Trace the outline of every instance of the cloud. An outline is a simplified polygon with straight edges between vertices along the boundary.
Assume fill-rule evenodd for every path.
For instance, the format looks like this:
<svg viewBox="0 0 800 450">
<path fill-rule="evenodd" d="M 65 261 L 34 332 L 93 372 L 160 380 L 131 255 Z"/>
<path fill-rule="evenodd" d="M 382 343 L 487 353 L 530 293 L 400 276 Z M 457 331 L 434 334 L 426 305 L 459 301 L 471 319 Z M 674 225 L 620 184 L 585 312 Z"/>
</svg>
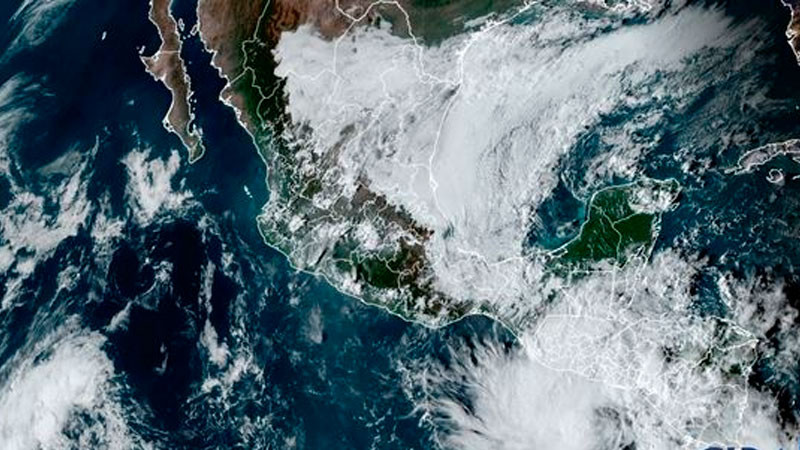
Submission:
<svg viewBox="0 0 800 450">
<path fill-rule="evenodd" d="M 308 26 L 283 34 L 275 52 L 279 63 L 275 74 L 286 78 L 287 111 L 296 125 L 311 132 L 298 133 L 297 171 L 324 180 L 324 186 L 310 201 L 325 210 L 341 197 L 352 198 L 360 181 L 411 215 L 416 222 L 435 232 L 426 247 L 437 289 L 454 298 L 476 300 L 500 309 L 518 304 L 531 291 L 529 261 L 523 255 L 533 213 L 556 185 L 561 161 L 575 151 L 581 135 L 608 114 L 622 108 L 647 108 L 647 124 L 657 123 L 667 110 L 677 110 L 698 96 L 711 77 L 726 77 L 730 72 L 708 72 L 725 61 L 736 67 L 738 49 L 752 43 L 754 24 L 734 24 L 719 10 L 690 7 L 637 26 L 621 26 L 616 15 L 591 20 L 568 8 L 530 6 L 536 11 L 511 23 L 496 23 L 474 32 L 457 35 L 433 47 L 419 46 L 412 40 L 392 35 L 388 28 L 358 27 L 341 40 L 325 41 Z M 325 245 L 349 228 L 346 218 L 310 221 L 302 212 L 285 208 L 300 192 L 273 195 L 264 212 L 265 223 L 290 224 L 287 229 L 306 228 L 295 234 L 295 263 L 303 267 L 312 266 Z M 630 176 L 648 147 L 630 142 L 638 127 L 631 125 L 608 137 L 610 143 L 624 147 L 612 155 L 601 155 L 592 164 L 594 174 Z M 365 241 L 368 246 L 388 245 L 397 233 L 385 226 L 377 231 L 383 242 Z"/>
<path fill-rule="evenodd" d="M 192 196 L 188 191 L 174 191 L 173 186 L 173 178 L 176 174 L 180 166 L 180 158 L 177 152 L 173 151 L 167 160 L 156 158 L 150 158 L 149 150 L 134 150 L 127 154 L 122 161 L 128 175 L 128 183 L 126 189 L 126 197 L 135 219 L 140 223 L 149 223 L 161 211 L 182 208 Z"/>
<path fill-rule="evenodd" d="M 510 349 L 497 337 L 449 342 L 447 356 L 420 361 L 399 359 L 398 363 L 408 394 L 445 448 L 476 449 L 524 449 L 528 448 L 617 449 L 633 443 L 636 448 L 661 449 L 701 449 L 712 443 L 775 449 L 789 444 L 779 423 L 775 402 L 769 395 L 753 390 L 748 384 L 751 367 L 756 361 L 757 331 L 728 320 L 694 315 L 691 310 L 691 280 L 697 265 L 672 252 L 663 252 L 649 264 L 586 277 L 576 283 L 562 286 L 562 298 L 539 315 L 531 328 L 518 331 L 518 346 Z"/>
<path fill-rule="evenodd" d="M 14 37 L 8 48 L 0 59 L 0 64 L 7 62 L 15 55 L 20 52 L 39 45 L 46 41 L 60 24 L 73 4 L 75 0 L 25 0 L 20 5 L 10 19 L 10 30 Z"/>
<path fill-rule="evenodd" d="M 84 420 L 79 428 L 80 432 L 74 443 L 80 445 L 100 444 L 112 449 L 130 449 L 134 442 L 128 433 L 121 407 L 116 403 L 113 383 L 114 371 L 113 365 L 101 348 L 106 340 L 101 335 L 79 329 L 68 321 L 67 325 L 47 336 L 41 337 L 32 348 L 18 353 L 3 369 L 7 374 L 0 385 L 0 427 L 0 447 L 10 450 L 58 449 L 67 447 L 70 442 L 64 432 L 73 422 Z"/>
</svg>

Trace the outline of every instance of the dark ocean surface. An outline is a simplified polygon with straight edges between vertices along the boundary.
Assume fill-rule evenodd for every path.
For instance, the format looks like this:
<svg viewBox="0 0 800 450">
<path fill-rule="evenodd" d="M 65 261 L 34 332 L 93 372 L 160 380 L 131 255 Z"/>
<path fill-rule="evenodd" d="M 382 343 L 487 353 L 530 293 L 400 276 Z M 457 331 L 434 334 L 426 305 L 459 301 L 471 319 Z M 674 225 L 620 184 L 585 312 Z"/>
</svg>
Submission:
<svg viewBox="0 0 800 450">
<path fill-rule="evenodd" d="M 284 257 L 261 242 L 254 219 L 266 199 L 264 167 L 244 130 L 236 122 L 232 111 L 216 100 L 223 85 L 197 37 L 188 37 L 183 51 L 193 83 L 198 124 L 203 130 L 208 154 L 193 166 L 187 166 L 179 140 L 160 124 L 170 102 L 167 90 L 145 73 L 138 51 L 150 56 L 158 46 L 158 32 L 148 20 L 146 1 L 75 1 L 45 43 L 22 50 L 0 68 L 0 84 L 19 74 L 39 82 L 41 89 L 13 101 L 31 103 L 36 114 L 20 126 L 13 148 L 19 162 L 19 173 L 11 174 L 31 189 L 46 192 L 51 186 L 40 170 L 71 150 L 97 147 L 88 176 L 89 201 L 107 204 L 107 216 L 122 220 L 122 231 L 99 258 L 90 230 L 97 219 L 93 214 L 76 235 L 63 241 L 50 256 L 37 260 L 34 274 L 21 285 L 15 306 L 0 313 L 3 338 L 0 349 L 0 381 L 10 376 L 12 358 L 70 317 L 78 317 L 82 327 L 106 337 L 103 349 L 113 363 L 115 388 L 128 426 L 135 435 L 159 448 L 279 448 L 294 445 L 300 448 L 417 448 L 429 445 L 431 437 L 404 390 L 396 360 L 427 356 L 468 338 L 512 339 L 484 318 L 470 318 L 445 330 L 432 331 L 406 322 L 339 293 L 319 279 L 291 270 Z M 172 182 L 194 198 L 177 208 L 162 211 L 148 223 L 137 223 L 127 209 L 126 185 L 129 176 L 120 161 L 133 149 L 149 149 L 148 158 L 166 159 L 177 150 L 183 160 Z M 214 364 L 200 338 L 208 321 L 228 353 L 224 363 Z M 71 416 L 68 437 L 77 443 L 96 418 Z M 70 265 L 80 276 L 69 290 L 56 288 L 57 274 Z M 243 368 L 235 383 L 222 386 L 208 382 L 229 374 L 236 363 Z M 175 11 L 191 28 L 191 2 L 180 2 Z M 5 24 L 17 6 L 2 3 L 0 18 Z M 108 327 L 114 317 L 124 317 L 123 326 Z M 0 200 L 9 203 L 8 187 L 0 190 Z M 88 441 L 101 446 L 102 438 Z"/>
<path fill-rule="evenodd" d="M 145 72 L 138 54 L 150 55 L 158 48 L 158 32 L 147 19 L 147 2 L 80 0 L 70 4 L 45 40 L 13 54 L 0 65 L 0 85 L 21 77 L 36 87 L 0 106 L 0 114 L 19 108 L 35 112 L 24 118 L 6 149 L 17 163 L 0 176 L 0 208 L 6 209 L 20 188 L 44 197 L 70 174 L 45 169 L 77 149 L 87 155 L 86 192 L 92 209 L 76 233 L 60 242 L 52 252 L 33 255 L 32 275 L 19 278 L 19 265 L 0 275 L 0 293 L 14 300 L 11 306 L 0 309 L 0 385 L 13 377 L 20 357 L 47 358 L 51 350 L 35 347 L 67 322 L 77 320 L 79 329 L 102 336 L 102 350 L 114 366 L 109 390 L 131 435 L 158 448 L 307 448 L 311 449 L 420 448 L 433 446 L 433 431 L 413 402 L 418 392 L 407 382 L 405 368 L 432 358 L 447 368 L 454 348 L 471 352 L 476 341 L 500 342 L 509 353 L 517 350 L 512 335 L 487 318 L 473 316 L 438 331 L 410 323 L 337 292 L 322 280 L 291 269 L 283 255 L 263 244 L 254 220 L 267 198 L 264 166 L 246 132 L 237 124 L 232 110 L 216 100 L 223 85 L 197 37 L 191 35 L 193 2 L 180 0 L 174 12 L 186 22 L 184 55 L 193 84 L 198 126 L 203 130 L 207 155 L 189 167 L 179 140 L 161 126 L 170 101 L 168 91 Z M 685 189 L 677 209 L 664 215 L 656 249 L 673 245 L 699 224 L 734 217 L 741 225 L 726 233 L 691 238 L 691 250 L 704 252 L 709 271 L 767 272 L 800 292 L 795 266 L 800 262 L 800 240 L 769 240 L 800 222 L 800 182 L 791 178 L 800 172 L 792 161 L 778 161 L 733 183 L 722 170 L 735 162 L 741 149 L 710 147 L 703 150 L 713 168 L 688 177 L 680 169 L 684 162 L 671 157 L 693 136 L 714 131 L 685 125 L 709 120 L 717 105 L 697 103 L 690 112 L 660 125 L 667 131 L 644 174 L 656 178 L 677 177 Z M 768 109 L 738 109 L 729 119 L 748 127 L 754 146 L 800 136 L 800 70 L 782 37 L 788 15 L 777 2 L 734 2 L 726 8 L 740 20 L 757 15 L 770 23 L 776 43 L 760 64 L 774 100 Z M 129 209 L 130 172 L 122 161 L 132 152 L 145 152 L 147 160 L 168 160 L 176 150 L 182 159 L 169 187 L 191 197 L 142 221 Z M 569 194 L 597 188 L 578 185 L 586 160 L 563 161 L 565 179 L 540 212 L 549 224 L 531 232 L 531 245 L 554 248 L 576 234 L 584 214 L 583 197 Z M 106 438 L 90 430 L 108 419 L 87 413 L 70 415 L 64 437 L 76 449 L 103 445 Z M 796 367 L 777 381 L 767 360 L 754 375 L 753 384 L 782 392 L 789 411 L 800 398 Z M 712 279 L 697 279 L 703 314 L 725 314 Z M 779 197 L 764 175 L 778 164 L 788 173 Z M 730 86 L 710 86 L 709 99 L 731 98 L 740 88 L 733 77 Z M 0 2 L 0 21 L 6 24 L 22 2 Z M 0 49 L 8 49 L 18 29 L 10 25 L 0 37 Z M 97 242 L 97 233 L 116 222 L 120 229 L 106 242 Z M 448 393 L 469 405 L 469 399 L 454 379 Z M 585 137 L 582 159 L 596 151 L 590 130 Z M 44 202 L 44 211 L 58 217 L 59 202 Z M 626 117 L 607 117 L 609 128 Z M 630 180 L 602 180 L 607 185 Z"/>
</svg>

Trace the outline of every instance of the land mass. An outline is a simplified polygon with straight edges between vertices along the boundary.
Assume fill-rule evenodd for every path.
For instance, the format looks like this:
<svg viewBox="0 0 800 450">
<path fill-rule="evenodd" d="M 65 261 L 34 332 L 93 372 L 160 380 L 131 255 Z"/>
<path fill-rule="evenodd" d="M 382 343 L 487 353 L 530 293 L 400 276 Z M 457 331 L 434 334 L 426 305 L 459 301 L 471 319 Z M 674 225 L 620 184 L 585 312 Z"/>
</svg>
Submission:
<svg viewBox="0 0 800 450">
<path fill-rule="evenodd" d="M 784 5 L 790 9 L 791 13 L 790 21 L 786 30 L 786 34 L 790 47 L 800 63 L 800 0 L 781 0 Z"/>
<path fill-rule="evenodd" d="M 680 191 L 680 185 L 674 180 L 661 181 L 650 179 L 642 179 L 630 184 L 610 187 L 596 192 L 589 201 L 587 218 L 578 236 L 553 252 L 553 263 L 561 270 L 569 270 L 588 269 L 592 263 L 608 260 L 619 265 L 623 265 L 633 258 L 646 256 L 658 233 L 660 215 L 674 205 Z"/>
<path fill-rule="evenodd" d="M 488 6 L 476 0 L 457 2 L 426 2 L 407 0 L 392 2 L 293 0 L 200 0 L 197 10 L 199 33 L 207 49 L 213 53 L 212 62 L 227 83 L 220 95 L 221 100 L 233 108 L 267 166 L 270 198 L 258 218 L 259 229 L 266 243 L 285 254 L 293 266 L 326 277 L 335 288 L 411 320 L 437 327 L 473 313 L 494 314 L 490 306 L 472 299 L 450 296 L 437 284 L 432 257 L 426 249 L 435 232 L 417 221 L 409 211 L 385 198 L 365 176 L 345 183 L 337 165 L 340 155 L 348 142 L 358 137 L 358 131 L 350 127 L 342 130 L 337 142 L 323 152 L 312 151 L 314 132 L 289 115 L 285 90 L 286 80 L 277 75 L 276 49 L 283 33 L 308 25 L 322 38 L 333 41 L 355 27 L 384 27 L 388 21 L 394 34 L 406 37 L 414 30 L 413 38 L 434 42 L 447 36 L 443 28 L 431 24 L 448 22 L 451 35 L 462 29 L 466 20 L 486 13 Z M 607 224 L 593 215 L 584 228 L 587 234 L 569 245 L 561 260 L 585 264 L 611 257 L 621 261 L 637 249 L 645 248 L 657 231 L 657 210 L 616 218 L 606 232 L 621 233 L 619 238 L 591 230 Z M 597 210 L 612 215 L 613 199 L 600 206 L 605 197 L 614 193 L 620 197 L 619 212 L 635 207 L 633 192 L 642 192 L 644 184 L 641 189 L 613 189 L 599 196 Z M 466 4 L 469 13 L 449 20 L 458 11 L 463 12 Z M 455 95 L 453 88 L 443 94 Z"/>
<path fill-rule="evenodd" d="M 140 57 L 147 71 L 158 81 L 164 84 L 171 94 L 171 103 L 168 111 L 164 119 L 164 125 L 167 130 L 177 135 L 188 151 L 190 162 L 194 162 L 201 158 L 204 153 L 204 148 L 200 131 L 195 126 L 193 122 L 194 117 L 190 101 L 192 95 L 190 78 L 186 72 L 185 64 L 180 55 L 182 44 L 177 23 L 171 13 L 171 0 L 151 0 L 149 15 L 150 21 L 157 27 L 161 40 L 160 47 L 154 55 L 147 57 Z"/>
<path fill-rule="evenodd" d="M 321 204 L 317 200 L 319 194 L 328 194 L 338 186 L 300 168 L 309 163 L 323 169 L 335 166 L 336 150 L 306 162 L 307 151 L 299 143 L 306 132 L 292 123 L 292 119 L 286 112 L 286 99 L 283 93 L 284 80 L 275 75 L 276 62 L 272 52 L 283 32 L 293 30 L 304 24 L 311 24 L 325 37 L 331 39 L 341 35 L 354 25 L 371 26 L 377 18 L 376 10 L 369 8 L 370 3 L 358 0 L 336 3 L 332 1 L 288 1 L 265 2 L 255 1 L 201 0 L 197 9 L 200 34 L 208 50 L 213 52 L 212 62 L 227 82 L 220 99 L 235 109 L 240 122 L 248 131 L 267 166 L 270 199 L 258 219 L 258 226 L 267 243 L 287 255 L 294 266 L 325 276 L 342 291 L 383 307 L 405 318 L 416 318 L 430 324 L 440 324 L 462 317 L 472 306 L 467 302 L 450 298 L 435 289 L 424 245 L 432 233 L 415 222 L 406 211 L 389 203 L 386 198 L 370 188 L 368 179 L 359 179 L 352 196 L 342 196 L 332 204 Z M 357 235 L 364 226 L 379 230 L 379 243 L 369 250 L 360 246 Z"/>
</svg>

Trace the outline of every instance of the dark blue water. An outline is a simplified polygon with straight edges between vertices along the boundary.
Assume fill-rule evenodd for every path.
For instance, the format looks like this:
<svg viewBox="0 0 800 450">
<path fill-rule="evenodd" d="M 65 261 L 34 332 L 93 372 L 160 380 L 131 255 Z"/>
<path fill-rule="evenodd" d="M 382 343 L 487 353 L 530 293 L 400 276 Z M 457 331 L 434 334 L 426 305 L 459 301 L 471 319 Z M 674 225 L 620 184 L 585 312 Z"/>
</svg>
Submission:
<svg viewBox="0 0 800 450">
<path fill-rule="evenodd" d="M 131 1 L 114 2 L 79 0 L 47 42 L 20 54 L 0 70 L 0 82 L 22 73 L 42 86 L 20 101 L 30 102 L 38 114 L 24 125 L 15 143 L 21 169 L 14 176 L 44 193 L 51 185 L 35 171 L 73 148 L 99 147 L 91 164 L 89 190 L 92 201 L 107 201 L 111 216 L 125 220 L 122 235 L 114 240 L 108 261 L 97 256 L 99 249 L 90 233 L 95 214 L 76 236 L 61 243 L 53 255 L 40 263 L 23 287 L 18 306 L 0 314 L 0 325 L 6 337 L 0 349 L 0 368 L 21 348 L 45 335 L 67 317 L 78 316 L 83 325 L 109 338 L 104 349 L 113 362 L 129 427 L 159 448 L 279 448 L 294 440 L 300 448 L 418 448 L 430 445 L 430 430 L 421 425 L 397 373 L 397 359 L 426 358 L 462 340 L 485 335 L 511 339 L 488 320 L 475 317 L 445 330 L 433 331 L 409 323 L 343 295 L 312 276 L 294 272 L 283 256 L 264 245 L 255 226 L 255 216 L 267 198 L 264 167 L 247 135 L 236 122 L 233 112 L 216 100 L 223 85 L 196 37 L 188 37 L 183 52 L 193 82 L 198 126 L 203 129 L 208 154 L 199 163 L 182 166 L 175 178 L 199 201 L 143 225 L 131 220 L 125 195 L 126 171 L 120 160 L 132 149 L 150 148 L 150 158 L 167 158 L 175 148 L 185 155 L 178 139 L 160 125 L 170 101 L 167 90 L 145 73 L 137 51 L 151 54 L 157 47 L 157 32 L 147 19 L 147 2 Z M 228 346 L 230 359 L 220 367 L 212 363 L 200 339 L 207 321 L 216 331 L 219 343 Z M 248 359 L 248 368 L 231 387 L 203 389 L 203 382 L 223 376 L 237 356 Z M 79 268 L 81 278 L 69 291 L 57 290 L 56 274 L 68 265 Z M 179 2 L 175 12 L 191 26 L 192 2 Z M 124 327 L 107 328 L 113 317 L 127 314 Z M 9 202 L 10 192 L 0 184 L 0 206 Z M 206 283 L 210 283 L 210 296 L 203 294 Z M 7 18 L 14 7 L 0 11 Z"/>
<path fill-rule="evenodd" d="M 697 2 L 721 6 L 739 24 L 757 20 L 764 36 L 774 36 L 739 73 L 722 66 L 709 69 L 729 74 L 722 83 L 705 86 L 691 104 L 676 109 L 667 99 L 654 100 L 643 106 L 616 110 L 604 116 L 596 126 L 586 130 L 574 149 L 561 161 L 561 179 L 557 188 L 536 212 L 536 219 L 529 235 L 531 247 L 554 248 L 577 235 L 584 215 L 581 206 L 596 189 L 632 181 L 613 177 L 591 178 L 592 158 L 615 150 L 603 140 L 604 133 L 617 129 L 651 108 L 662 108 L 668 113 L 656 125 L 636 131 L 631 140 L 648 145 L 639 175 L 660 179 L 676 178 L 683 187 L 676 209 L 663 214 L 654 252 L 677 248 L 702 268 L 692 282 L 693 308 L 700 316 L 729 317 L 730 311 L 722 300 L 717 283 L 722 273 L 740 280 L 756 280 L 760 287 L 779 285 L 792 308 L 800 307 L 800 233 L 800 163 L 788 158 L 777 158 L 752 173 L 733 175 L 728 171 L 746 151 L 771 142 L 779 142 L 800 136 L 800 70 L 796 58 L 783 38 L 788 20 L 788 11 L 778 2 L 729 1 L 725 2 Z M 768 333 L 769 343 L 759 347 L 759 360 L 750 379 L 753 385 L 776 396 L 782 420 L 787 423 L 796 423 L 797 406 L 800 402 L 800 363 L 781 361 L 781 369 L 775 369 L 773 356 L 783 345 L 775 325 Z M 769 183 L 767 176 L 771 169 L 780 169 L 785 176 L 782 184 Z"/>
<path fill-rule="evenodd" d="M 9 363 L 20 350 L 58 327 L 67 317 L 77 316 L 83 326 L 107 336 L 106 351 L 113 363 L 128 426 L 158 448 L 282 448 L 294 441 L 299 448 L 422 448 L 432 446 L 431 428 L 421 423 L 397 366 L 410 360 L 432 358 L 449 365 L 449 347 L 468 347 L 481 339 L 500 341 L 513 348 L 512 337 L 486 318 L 472 317 L 439 331 L 408 323 L 340 294 L 319 279 L 294 271 L 280 254 L 263 244 L 254 220 L 268 196 L 263 165 L 247 135 L 218 97 L 222 84 L 197 38 L 186 35 L 193 24 L 193 1 L 179 1 L 174 12 L 187 23 L 183 53 L 193 83 L 198 125 L 204 133 L 207 155 L 192 167 L 183 163 L 176 177 L 197 201 L 143 224 L 131 219 L 125 195 L 127 175 L 121 159 L 133 149 L 150 148 L 150 157 L 167 158 L 174 149 L 185 155 L 178 139 L 160 125 L 170 101 L 168 91 L 144 72 L 138 53 L 152 54 L 158 46 L 156 30 L 148 20 L 146 2 L 78 0 L 46 43 L 19 54 L 0 69 L 0 84 L 20 74 L 40 86 L 13 101 L 31 105 L 37 115 L 26 122 L 11 147 L 20 164 L 0 179 L 0 209 L 11 201 L 11 178 L 34 192 L 47 192 L 53 182 L 36 170 L 75 148 L 99 147 L 91 162 L 88 193 L 96 204 L 108 202 L 110 216 L 124 221 L 123 232 L 114 241 L 107 259 L 89 231 L 98 219 L 95 210 L 76 236 L 65 239 L 50 256 L 38 262 L 32 275 L 21 285 L 15 306 L 0 312 L 0 383 L 8 377 Z M 672 157 L 697 137 L 715 132 L 706 127 L 718 113 L 720 97 L 734 103 L 745 88 L 734 75 L 725 86 L 711 86 L 694 104 L 658 125 L 664 134 L 643 173 L 654 178 L 677 177 L 685 189 L 677 209 L 664 215 L 656 250 L 676 245 L 700 255 L 707 268 L 694 284 L 700 315 L 727 315 L 715 286 L 715 274 L 728 271 L 743 277 L 756 273 L 769 282 L 784 281 L 789 299 L 800 306 L 800 281 L 797 276 L 800 182 L 790 179 L 800 172 L 791 161 L 779 160 L 752 174 L 733 177 L 723 171 L 744 149 L 800 135 L 800 121 L 793 112 L 800 101 L 800 70 L 784 42 L 779 37 L 758 64 L 773 101 L 730 109 L 728 122 L 751 138 L 735 149 L 714 142 L 696 152 L 709 159 L 711 169 L 681 170 L 683 162 Z M 590 157 L 604 151 L 596 133 L 619 125 L 638 111 L 617 111 L 581 139 L 579 158 L 563 160 L 564 177 L 552 198 L 540 207 L 541 226 L 531 231 L 531 244 L 554 248 L 575 234 L 583 218 L 585 198 L 573 194 L 598 187 L 581 185 Z M 751 381 L 759 388 L 779 393 L 783 412 L 792 411 L 800 397 L 796 368 L 777 377 L 767 357 L 761 359 Z M 778 3 L 730 2 L 725 7 L 740 20 L 762 16 L 776 36 L 782 36 L 787 16 Z M 208 322 L 229 352 L 223 365 L 213 363 L 201 337 Z M 247 362 L 245 371 L 229 386 L 206 384 L 225 377 L 237 358 Z M 65 267 L 76 267 L 81 275 L 70 289 L 58 290 L 57 274 Z M 731 224 L 723 233 L 704 233 L 686 240 L 691 229 L 716 223 Z M 789 180 L 781 188 L 765 181 L 766 170 L 781 167 Z M 0 18 L 5 22 L 20 2 L 0 3 Z M 112 330 L 108 324 L 127 310 L 126 325 Z M 469 400 L 456 384 L 451 393 L 469 407 Z M 0 294 L 5 294 L 10 274 L 0 274 Z M 630 180 L 605 179 L 606 186 Z M 6 47 L 12 30 L 0 37 Z"/>
<path fill-rule="evenodd" d="M 598 124 L 585 131 L 574 148 L 561 162 L 561 179 L 551 197 L 544 202 L 536 213 L 539 219 L 531 233 L 532 244 L 547 248 L 577 235 L 576 221 L 583 222 L 582 206 L 594 190 L 635 180 L 615 177 L 590 177 L 592 158 L 616 150 L 602 137 L 653 109 L 663 109 L 667 113 L 656 124 L 636 131 L 629 139 L 647 146 L 639 175 L 659 179 L 676 178 L 683 188 L 677 209 L 662 216 L 662 227 L 655 251 L 678 247 L 708 256 L 714 265 L 727 255 L 723 270 L 737 269 L 750 270 L 767 265 L 795 265 L 800 262 L 796 239 L 790 238 L 792 229 L 797 225 L 797 180 L 793 179 L 800 169 L 800 165 L 785 158 L 766 165 L 753 174 L 733 175 L 727 172 L 746 151 L 768 143 L 784 141 L 800 135 L 800 121 L 796 112 L 800 104 L 800 67 L 783 37 L 788 18 L 787 11 L 779 2 L 724 2 L 698 2 L 722 5 L 737 24 L 756 20 L 765 37 L 773 36 L 741 73 L 731 73 L 725 67 L 711 68 L 720 73 L 730 73 L 720 84 L 704 86 L 690 104 L 678 108 L 666 97 L 633 107 L 622 107 L 602 116 Z M 767 182 L 766 174 L 777 166 L 786 174 L 786 183 L 780 186 Z M 711 227 L 717 223 L 724 232 L 714 232 Z M 697 228 L 709 230 L 695 236 Z M 760 98 L 759 93 L 765 90 L 767 98 Z M 737 140 L 725 139 L 736 134 Z"/>
</svg>

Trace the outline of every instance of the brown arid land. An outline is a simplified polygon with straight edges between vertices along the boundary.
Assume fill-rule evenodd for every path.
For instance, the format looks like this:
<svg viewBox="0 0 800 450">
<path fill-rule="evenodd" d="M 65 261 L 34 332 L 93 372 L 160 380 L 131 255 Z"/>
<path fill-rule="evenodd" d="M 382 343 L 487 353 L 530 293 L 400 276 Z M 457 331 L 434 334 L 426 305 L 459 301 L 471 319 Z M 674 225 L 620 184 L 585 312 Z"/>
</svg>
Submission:
<svg viewBox="0 0 800 450">
<path fill-rule="evenodd" d="M 782 0 L 783 4 L 791 10 L 791 18 L 786 31 L 786 35 L 790 46 L 800 62 L 800 0 Z"/>
<path fill-rule="evenodd" d="M 190 80 L 186 72 L 185 64 L 180 55 L 182 44 L 178 29 L 178 24 L 170 13 L 171 0 L 151 0 L 149 16 L 152 23 L 157 27 L 161 40 L 160 47 L 154 55 L 141 58 L 148 72 L 157 80 L 164 84 L 171 93 L 171 103 L 164 120 L 165 127 L 171 132 L 175 133 L 189 152 L 189 161 L 193 162 L 201 158 L 204 152 L 204 148 L 200 133 L 194 125 L 190 100 L 192 92 Z"/>
</svg>

